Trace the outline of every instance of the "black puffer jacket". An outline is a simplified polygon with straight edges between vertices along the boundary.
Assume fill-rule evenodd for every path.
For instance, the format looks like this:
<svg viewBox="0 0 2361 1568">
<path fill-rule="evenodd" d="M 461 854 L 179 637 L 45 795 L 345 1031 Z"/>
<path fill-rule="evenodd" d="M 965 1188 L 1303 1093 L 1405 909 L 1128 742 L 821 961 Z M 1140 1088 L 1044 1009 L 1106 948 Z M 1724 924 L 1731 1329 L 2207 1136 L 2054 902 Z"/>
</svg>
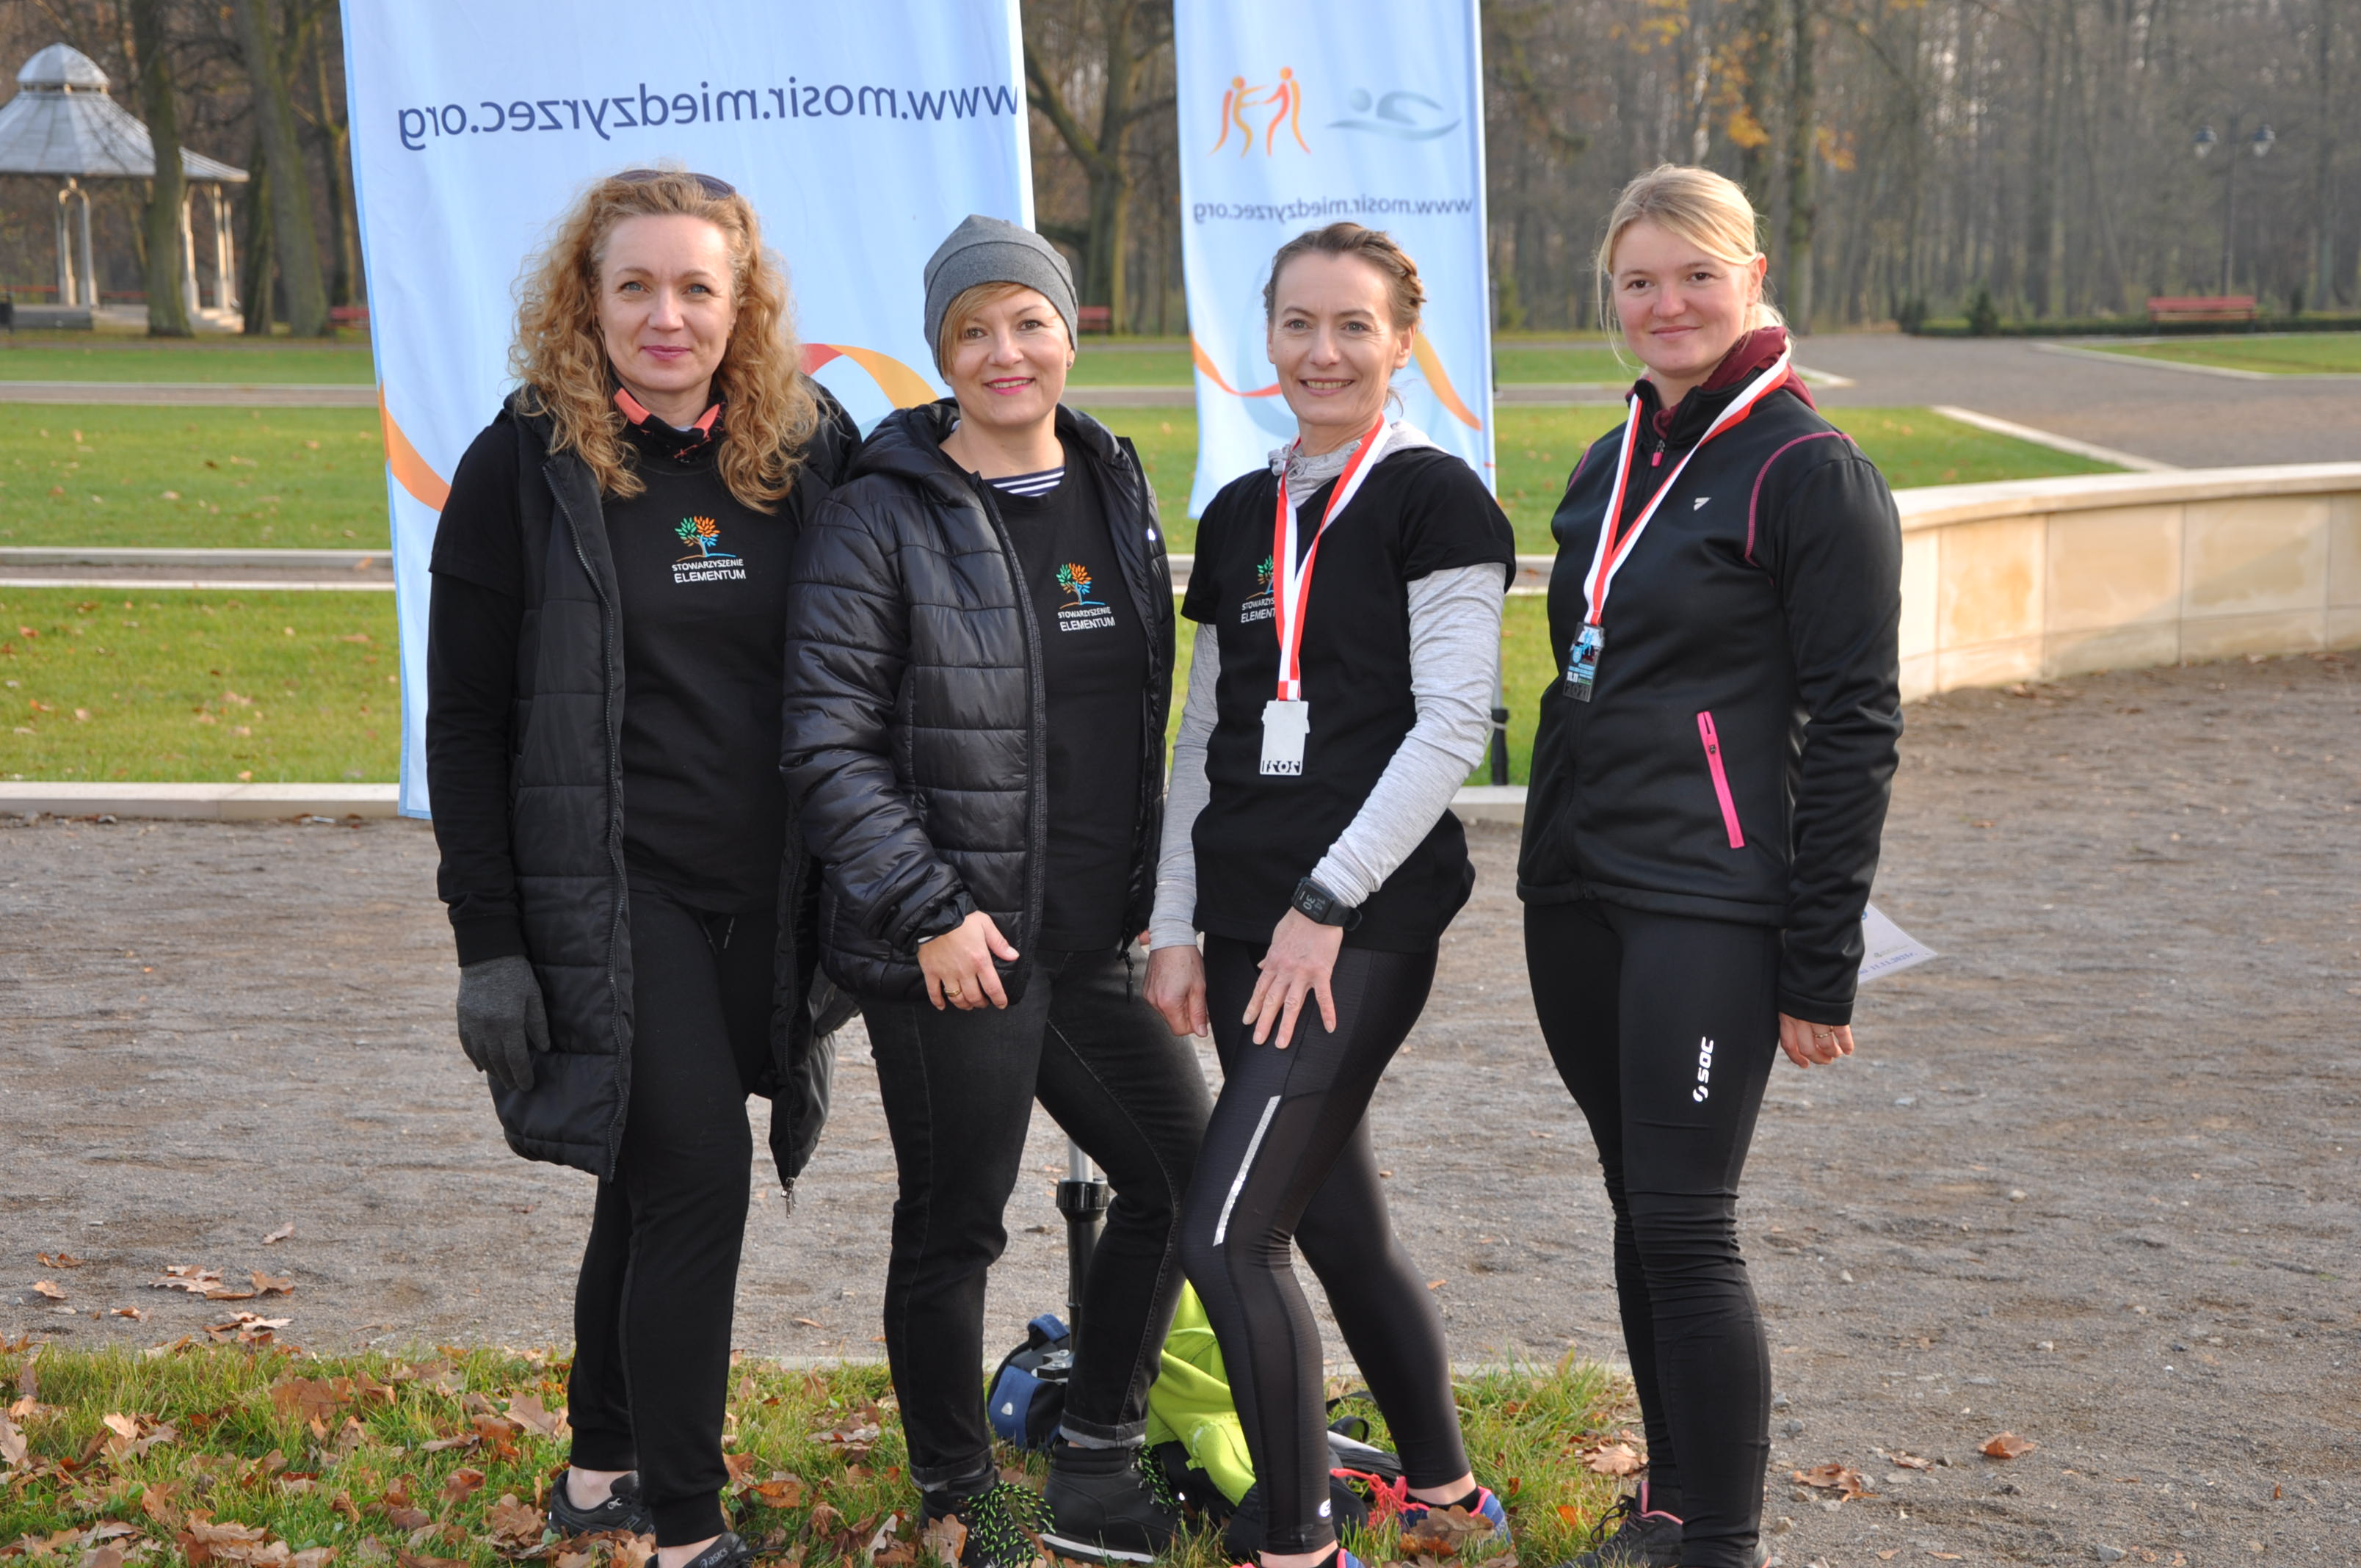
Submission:
<svg viewBox="0 0 2361 1568">
<path fill-rule="evenodd" d="M 1781 335 L 1772 330 L 1659 421 L 1653 384 L 1642 382 L 1643 428 L 1624 506 L 1627 521 L 1662 483 L 1675 485 L 1610 586 L 1594 700 L 1576 702 L 1553 679 L 1542 699 L 1519 876 L 1520 895 L 1537 904 L 1590 897 L 1655 912 L 1783 927 L 1786 934 L 1777 988 L 1779 1010 L 1821 1025 L 1849 1023 L 1862 942 L 1860 923 L 1876 865 L 1900 730 L 1897 647 L 1901 539 L 1895 506 L 1878 469 L 1789 382 L 1703 448 L 1673 482 L 1666 477 L 1752 373 L 1776 359 Z M 1553 651 L 1561 673 L 1585 611 L 1584 584 L 1612 490 L 1620 424 L 1585 454 L 1551 524 L 1559 548 L 1548 597 Z"/>
<path fill-rule="evenodd" d="M 866 997 L 909 1000 L 925 994 L 915 950 L 919 931 L 962 893 L 992 918 L 1022 956 L 1000 967 L 1012 996 L 1022 989 L 1041 921 L 1048 836 L 1047 732 L 1041 641 L 1014 545 L 988 486 L 942 454 L 958 411 L 949 400 L 896 411 L 871 433 L 846 482 L 818 510 L 799 542 L 790 594 L 784 764 L 800 829 L 825 872 L 820 916 L 821 964 L 836 982 Z M 1094 470 L 1125 585 L 1148 637 L 1140 800 L 1125 929 L 1144 928 L 1152 904 L 1174 632 L 1170 572 L 1154 499 L 1132 446 L 1087 416 L 1060 407 L 1057 432 Z"/>
<path fill-rule="evenodd" d="M 527 952 L 544 990 L 553 1048 L 534 1058 L 534 1085 L 522 1092 L 491 1087 L 507 1141 L 516 1153 L 611 1177 L 629 1107 L 633 1011 L 631 959 L 624 872 L 620 743 L 625 678 L 617 585 L 598 483 L 576 454 L 552 454 L 549 422 L 523 411 L 517 393 L 471 445 L 455 477 L 454 494 L 486 498 L 464 519 L 446 508 L 443 526 L 516 527 L 523 551 L 525 598 L 515 656 L 514 717 L 508 734 L 506 845 Z M 823 1036 L 851 1012 L 814 980 L 817 879 L 791 832 L 781 869 L 771 1062 L 756 1091 L 774 1099 L 771 1144 L 783 1182 L 791 1188 L 825 1121 L 832 1058 Z M 807 515 L 858 447 L 859 435 L 834 400 L 817 387 L 824 419 L 781 515 L 791 523 Z M 430 788 L 440 792 L 436 714 L 427 718 Z"/>
</svg>

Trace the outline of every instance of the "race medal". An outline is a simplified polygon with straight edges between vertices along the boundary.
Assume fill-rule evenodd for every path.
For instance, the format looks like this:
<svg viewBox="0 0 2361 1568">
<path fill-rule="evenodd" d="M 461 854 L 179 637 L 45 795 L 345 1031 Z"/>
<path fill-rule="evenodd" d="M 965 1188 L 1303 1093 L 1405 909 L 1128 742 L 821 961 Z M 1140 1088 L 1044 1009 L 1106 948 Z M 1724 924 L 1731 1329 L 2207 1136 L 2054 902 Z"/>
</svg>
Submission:
<svg viewBox="0 0 2361 1568">
<path fill-rule="evenodd" d="M 1581 627 L 1569 653 L 1565 674 L 1566 694 L 1572 700 L 1588 702 L 1592 698 L 1599 658 L 1605 641 L 1603 627 L 1587 623 Z"/>
<path fill-rule="evenodd" d="M 1309 729 L 1309 703 L 1304 701 L 1274 698 L 1265 702 L 1262 719 L 1262 743 L 1258 773 L 1263 775 L 1300 777 L 1303 770 L 1303 759 Z"/>
</svg>

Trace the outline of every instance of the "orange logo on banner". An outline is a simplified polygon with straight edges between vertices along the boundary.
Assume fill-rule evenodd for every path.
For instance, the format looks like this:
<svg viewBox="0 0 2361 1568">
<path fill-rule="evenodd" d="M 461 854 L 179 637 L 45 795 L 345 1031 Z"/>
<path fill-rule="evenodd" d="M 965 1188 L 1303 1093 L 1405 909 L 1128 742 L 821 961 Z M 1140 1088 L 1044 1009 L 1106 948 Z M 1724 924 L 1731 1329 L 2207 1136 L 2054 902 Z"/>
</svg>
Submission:
<svg viewBox="0 0 2361 1568">
<path fill-rule="evenodd" d="M 1290 68 L 1281 67 L 1276 83 L 1250 85 L 1243 75 L 1235 76 L 1224 94 L 1220 118 L 1224 128 L 1213 152 L 1220 152 L 1228 142 L 1234 128 L 1241 137 L 1240 158 L 1248 157 L 1258 136 L 1264 140 L 1266 156 L 1275 156 L 1276 137 L 1284 125 L 1301 150 L 1311 151 L 1302 136 L 1301 121 L 1304 88 Z M 1247 118 L 1247 110 L 1270 110 L 1268 120 L 1259 130 Z"/>
</svg>

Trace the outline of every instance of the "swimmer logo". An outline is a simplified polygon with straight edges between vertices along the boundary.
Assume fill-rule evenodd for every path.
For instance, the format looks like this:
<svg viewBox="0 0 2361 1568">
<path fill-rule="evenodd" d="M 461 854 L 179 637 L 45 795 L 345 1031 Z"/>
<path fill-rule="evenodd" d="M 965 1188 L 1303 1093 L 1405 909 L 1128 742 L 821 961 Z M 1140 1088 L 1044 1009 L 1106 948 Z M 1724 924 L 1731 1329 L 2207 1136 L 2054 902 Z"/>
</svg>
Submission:
<svg viewBox="0 0 2361 1568">
<path fill-rule="evenodd" d="M 1710 1037 L 1701 1037 L 1697 1071 L 1697 1083 L 1693 1091 L 1693 1102 L 1701 1103 L 1709 1097 L 1709 1080 L 1716 1043 Z"/>
</svg>

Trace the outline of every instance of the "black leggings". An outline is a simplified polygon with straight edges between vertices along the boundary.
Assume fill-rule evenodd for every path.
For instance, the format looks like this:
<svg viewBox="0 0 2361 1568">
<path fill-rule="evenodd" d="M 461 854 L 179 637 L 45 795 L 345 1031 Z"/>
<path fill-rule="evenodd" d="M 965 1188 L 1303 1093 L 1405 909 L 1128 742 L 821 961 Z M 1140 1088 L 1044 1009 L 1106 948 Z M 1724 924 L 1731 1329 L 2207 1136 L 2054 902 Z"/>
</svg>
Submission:
<svg viewBox="0 0 2361 1568">
<path fill-rule="evenodd" d="M 1439 1311 L 1420 1274 L 1394 1237 L 1364 1113 L 1383 1071 L 1417 1019 L 1432 984 L 1437 955 L 1344 948 L 1331 978 L 1338 1030 L 1324 1029 L 1315 1000 L 1305 1006 L 1288 1050 L 1255 1044 L 1241 1019 L 1256 981 L 1263 947 L 1210 935 L 1205 941 L 1208 1015 L 1225 1077 L 1180 1221 L 1182 1260 L 1217 1335 L 1265 1506 L 1267 1552 L 1319 1552 L 1333 1543 L 1321 1336 L 1293 1272 L 1290 1242 L 1297 1243 L 1323 1286 L 1345 1343 L 1385 1417 L 1413 1487 L 1439 1487 L 1467 1473 Z"/>
<path fill-rule="evenodd" d="M 689 1544 L 725 1529 L 719 1496 L 728 1478 L 721 1450 L 735 1288 L 748 1206 L 752 1145 L 745 1102 L 768 1056 L 776 919 L 769 914 L 729 916 L 695 912 L 652 890 L 635 886 L 629 896 L 634 1024 L 627 1119 L 616 1176 L 600 1185 L 575 1301 L 577 1348 L 569 1391 L 573 1464 L 589 1470 L 638 1471 L 660 1545 Z"/>
<path fill-rule="evenodd" d="M 1782 935 L 1772 927 L 1653 914 L 1587 901 L 1526 908 L 1527 962 L 1537 1014 L 1555 1066 L 1589 1123 L 1614 1215 L 1614 1266 L 1620 1314 L 1650 1450 L 1651 1506 L 1684 1518 L 1684 1568 L 1752 1568 L 1768 1451 L 1769 1374 L 1764 1333 L 1736 1234 L 1737 1188 L 1776 1049 L 1775 982 Z"/>
</svg>

